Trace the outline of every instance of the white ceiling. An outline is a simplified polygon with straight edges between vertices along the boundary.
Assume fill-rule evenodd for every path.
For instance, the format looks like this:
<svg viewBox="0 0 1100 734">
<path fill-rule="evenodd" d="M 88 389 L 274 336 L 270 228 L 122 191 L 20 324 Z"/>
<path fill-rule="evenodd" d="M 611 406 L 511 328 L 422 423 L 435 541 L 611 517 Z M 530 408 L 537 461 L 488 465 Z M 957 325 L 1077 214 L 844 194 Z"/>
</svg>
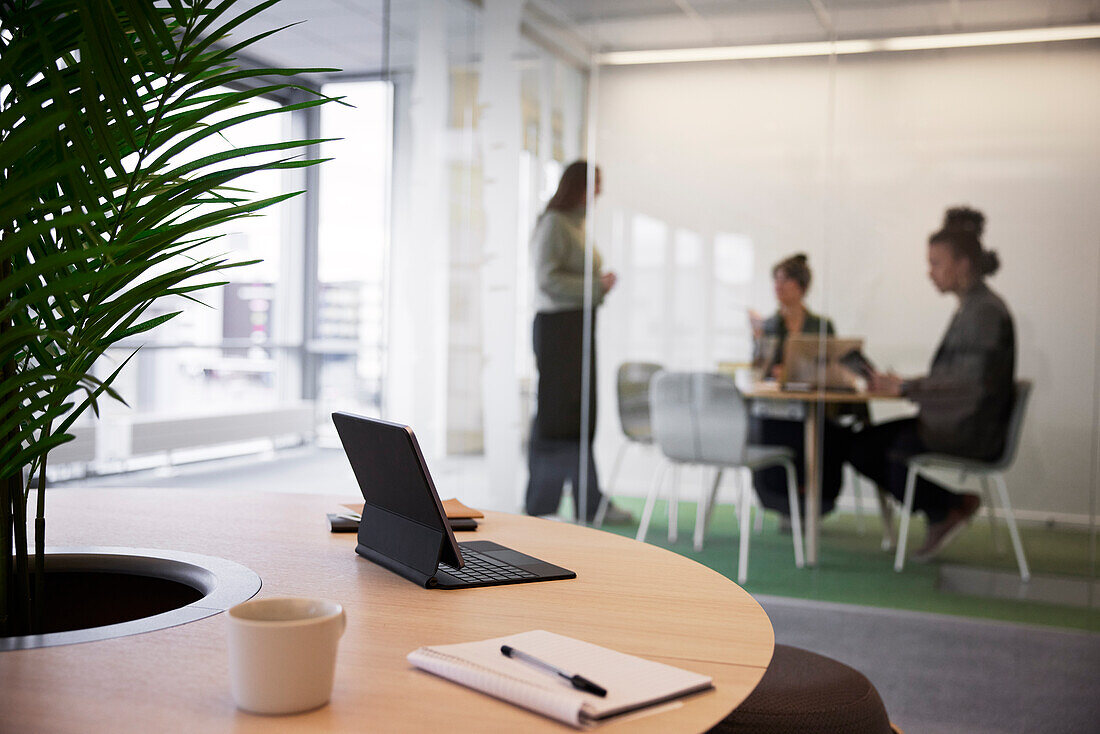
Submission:
<svg viewBox="0 0 1100 734">
<path fill-rule="evenodd" d="M 601 0 L 545 0 L 573 23 L 574 28 L 602 51 L 671 48 L 829 40 L 832 31 L 839 38 L 861 38 L 1076 24 L 1100 21 L 1100 2 L 1094 0 Z"/>
<path fill-rule="evenodd" d="M 526 45 L 551 39 L 554 46 L 581 52 L 792 42 L 837 38 L 855 38 L 1060 25 L 1100 22 L 1100 0 L 527 0 L 525 7 Z M 388 17 L 384 0 L 284 0 L 238 29 L 238 37 L 289 24 L 300 23 L 256 44 L 250 52 L 253 60 L 267 65 L 341 68 L 345 75 L 368 75 L 410 68 L 415 58 L 419 0 L 390 0 Z M 449 50 L 454 60 L 475 59 L 480 35 L 481 0 L 444 0 Z M 241 10 L 256 4 L 261 0 L 237 0 Z"/>
</svg>

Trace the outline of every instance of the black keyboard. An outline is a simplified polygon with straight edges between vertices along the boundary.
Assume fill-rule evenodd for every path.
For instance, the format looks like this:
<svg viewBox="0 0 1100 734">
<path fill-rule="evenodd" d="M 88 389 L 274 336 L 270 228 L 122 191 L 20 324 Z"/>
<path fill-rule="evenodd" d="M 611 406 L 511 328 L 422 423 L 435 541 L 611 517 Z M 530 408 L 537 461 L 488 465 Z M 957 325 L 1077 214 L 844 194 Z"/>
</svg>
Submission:
<svg viewBox="0 0 1100 734">
<path fill-rule="evenodd" d="M 512 565 L 486 555 L 478 551 L 464 547 L 461 552 L 464 563 L 463 568 L 459 569 L 442 562 L 438 564 L 438 569 L 459 580 L 474 583 L 480 583 L 531 578 L 535 578 L 536 574 L 519 567 Z"/>
</svg>

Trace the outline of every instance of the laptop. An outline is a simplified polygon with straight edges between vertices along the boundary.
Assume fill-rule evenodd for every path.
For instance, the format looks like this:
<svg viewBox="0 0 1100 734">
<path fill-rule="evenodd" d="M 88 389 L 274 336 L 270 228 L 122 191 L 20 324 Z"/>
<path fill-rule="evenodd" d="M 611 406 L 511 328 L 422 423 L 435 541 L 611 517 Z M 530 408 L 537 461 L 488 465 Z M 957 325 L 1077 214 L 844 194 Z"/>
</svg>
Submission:
<svg viewBox="0 0 1100 734">
<path fill-rule="evenodd" d="M 854 392 L 859 388 L 857 380 L 860 376 L 850 368 L 848 356 L 854 353 L 861 354 L 863 340 L 858 338 L 823 337 L 805 334 L 788 336 L 784 349 L 784 389 L 794 391 L 819 389 Z"/>
<path fill-rule="evenodd" d="M 364 498 L 364 506 L 359 526 L 356 553 L 426 588 L 455 589 L 576 578 L 574 572 L 490 541 L 457 542 L 448 522 L 443 507 L 412 429 L 404 425 L 335 411 L 332 418 Z"/>
</svg>

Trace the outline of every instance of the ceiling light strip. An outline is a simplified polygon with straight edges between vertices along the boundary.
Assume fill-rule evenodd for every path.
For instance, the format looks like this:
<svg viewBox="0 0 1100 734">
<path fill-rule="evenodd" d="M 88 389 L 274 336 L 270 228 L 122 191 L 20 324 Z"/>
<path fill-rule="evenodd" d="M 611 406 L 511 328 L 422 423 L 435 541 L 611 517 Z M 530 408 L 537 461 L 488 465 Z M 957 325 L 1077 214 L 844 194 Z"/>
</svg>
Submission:
<svg viewBox="0 0 1100 734">
<path fill-rule="evenodd" d="M 607 52 L 595 55 L 597 63 L 604 65 L 629 65 L 824 56 L 835 53 L 839 55 L 866 53 L 1007 45 L 1100 38 L 1100 24 L 995 31 L 897 37 L 877 39 L 855 39 L 832 42 L 815 42 L 652 50 Z"/>
</svg>

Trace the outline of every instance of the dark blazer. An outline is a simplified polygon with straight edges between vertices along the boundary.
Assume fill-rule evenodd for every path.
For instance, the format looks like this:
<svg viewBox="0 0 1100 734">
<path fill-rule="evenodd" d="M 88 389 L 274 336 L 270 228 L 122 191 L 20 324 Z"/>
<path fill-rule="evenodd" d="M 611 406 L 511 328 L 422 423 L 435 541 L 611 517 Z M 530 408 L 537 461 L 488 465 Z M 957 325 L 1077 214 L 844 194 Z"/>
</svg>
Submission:
<svg viewBox="0 0 1100 734">
<path fill-rule="evenodd" d="M 1014 396 L 1015 366 L 1015 340 L 1013 319 L 1004 301 L 980 281 L 964 295 L 935 355 L 928 376 L 905 382 L 902 393 L 919 404 L 918 428 L 921 440 L 931 451 L 984 460 L 995 459 L 1003 450 L 1006 430 Z"/>
</svg>

